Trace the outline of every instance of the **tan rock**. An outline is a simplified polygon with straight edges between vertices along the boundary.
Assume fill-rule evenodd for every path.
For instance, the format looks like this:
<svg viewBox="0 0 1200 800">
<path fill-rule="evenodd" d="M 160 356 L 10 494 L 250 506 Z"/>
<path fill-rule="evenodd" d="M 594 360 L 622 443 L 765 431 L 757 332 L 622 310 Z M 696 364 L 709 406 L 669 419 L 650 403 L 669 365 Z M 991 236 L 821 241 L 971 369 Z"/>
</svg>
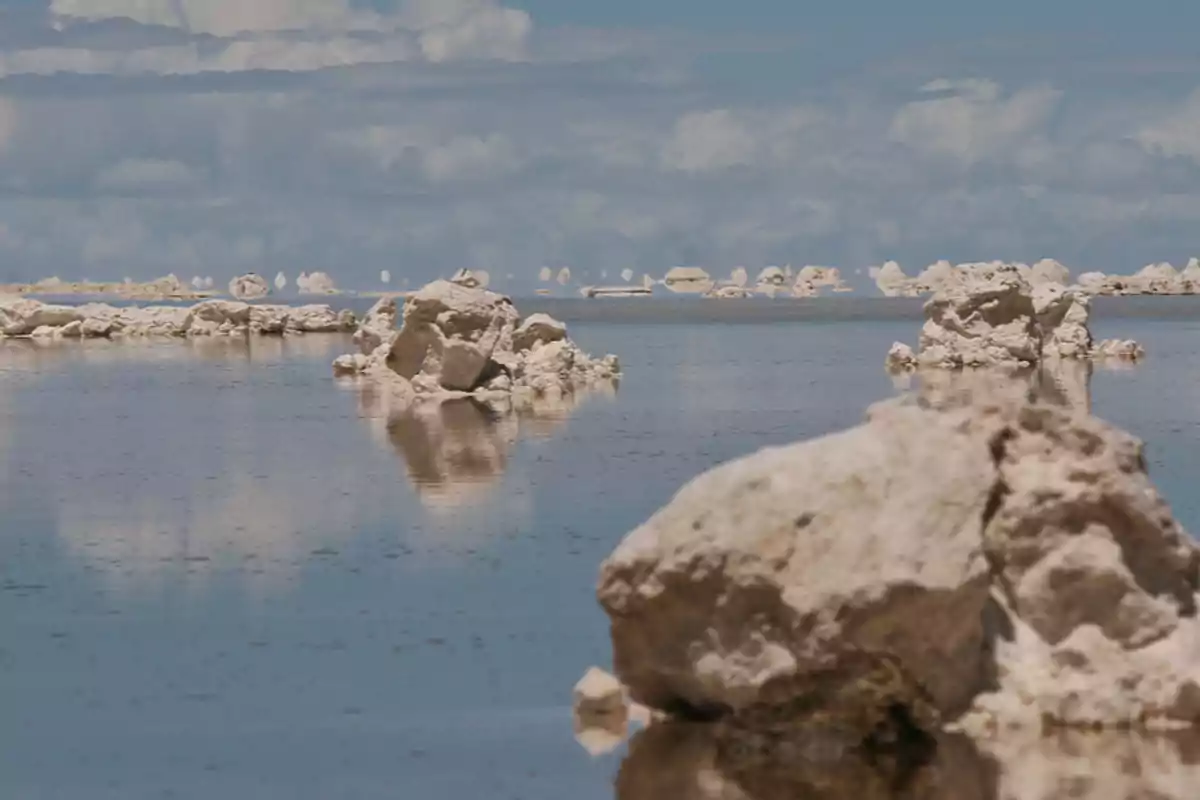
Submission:
<svg viewBox="0 0 1200 800">
<path fill-rule="evenodd" d="M 269 285 L 263 277 L 253 273 L 232 278 L 228 286 L 229 294 L 237 300 L 241 301 L 259 299 L 268 295 L 270 291 Z"/>
<path fill-rule="evenodd" d="M 565 324 L 544 313 L 534 313 L 527 318 L 513 334 L 513 346 L 516 351 L 530 350 L 536 343 L 549 343 L 565 339 L 567 331 Z"/>
</svg>

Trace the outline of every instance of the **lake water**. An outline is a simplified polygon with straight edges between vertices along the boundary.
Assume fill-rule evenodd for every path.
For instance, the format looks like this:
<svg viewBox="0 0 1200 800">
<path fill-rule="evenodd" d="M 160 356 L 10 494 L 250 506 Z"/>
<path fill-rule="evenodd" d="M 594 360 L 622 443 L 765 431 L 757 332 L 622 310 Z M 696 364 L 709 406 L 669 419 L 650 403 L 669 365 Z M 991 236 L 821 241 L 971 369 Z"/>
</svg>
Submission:
<svg viewBox="0 0 1200 800">
<path fill-rule="evenodd" d="M 0 343 L 0 795 L 7 798 L 430 798 L 435 800 L 668 797 L 648 747 L 613 788 L 625 748 L 594 758 L 573 739 L 570 688 L 588 666 L 609 664 L 606 622 L 592 595 L 598 565 L 620 540 L 693 475 L 730 457 L 854 425 L 868 404 L 895 392 L 881 362 L 892 340 L 916 341 L 920 303 L 852 300 L 776 303 L 520 301 L 522 311 L 545 309 L 569 322 L 572 337 L 592 354 L 617 353 L 625 371 L 619 390 L 588 395 L 575 409 L 498 419 L 465 402 L 392 421 L 375 415 L 369 397 L 332 379 L 329 363 L 352 346 L 344 336 L 197 342 Z M 1098 302 L 1095 333 L 1139 339 L 1149 358 L 1132 371 L 1096 371 L 1090 383 L 1094 411 L 1145 438 L 1154 476 L 1188 529 L 1200 530 L 1200 497 L 1194 490 L 1200 445 L 1200 304 L 1189 297 Z"/>
</svg>

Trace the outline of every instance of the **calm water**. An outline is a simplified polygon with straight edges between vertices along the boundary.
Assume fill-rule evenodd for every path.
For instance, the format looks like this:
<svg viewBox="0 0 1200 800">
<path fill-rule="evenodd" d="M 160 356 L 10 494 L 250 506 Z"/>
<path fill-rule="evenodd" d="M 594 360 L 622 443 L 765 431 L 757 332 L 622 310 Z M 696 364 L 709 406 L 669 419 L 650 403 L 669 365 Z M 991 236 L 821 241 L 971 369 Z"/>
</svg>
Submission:
<svg viewBox="0 0 1200 800">
<path fill-rule="evenodd" d="M 368 397 L 331 379 L 329 361 L 351 347 L 347 336 L 313 336 L 283 341 L 38 344 L 0 342 L 0 796 L 16 798 L 432 798 L 610 798 L 625 749 L 594 759 L 572 738 L 570 687 L 589 665 L 609 663 L 606 623 L 592 596 L 597 567 L 624 534 L 661 505 L 689 477 L 732 456 L 856 424 L 866 405 L 895 391 L 880 365 L 891 341 L 916 339 L 919 303 L 760 304 L 752 316 L 730 304 L 677 304 L 667 320 L 650 320 L 647 302 L 522 302 L 522 311 L 544 308 L 570 321 L 572 336 L 592 353 L 617 352 L 626 374 L 617 392 L 588 396 L 576 409 L 497 419 L 466 403 L 390 421 L 375 414 Z M 1200 531 L 1200 498 L 1194 490 L 1200 438 L 1200 304 L 1185 298 L 1099 305 L 1098 335 L 1137 338 L 1150 354 L 1138 369 L 1092 376 L 1093 410 L 1146 438 L 1154 474 L 1188 528 Z M 647 755 L 623 772 L 619 797 L 650 799 Z"/>
</svg>

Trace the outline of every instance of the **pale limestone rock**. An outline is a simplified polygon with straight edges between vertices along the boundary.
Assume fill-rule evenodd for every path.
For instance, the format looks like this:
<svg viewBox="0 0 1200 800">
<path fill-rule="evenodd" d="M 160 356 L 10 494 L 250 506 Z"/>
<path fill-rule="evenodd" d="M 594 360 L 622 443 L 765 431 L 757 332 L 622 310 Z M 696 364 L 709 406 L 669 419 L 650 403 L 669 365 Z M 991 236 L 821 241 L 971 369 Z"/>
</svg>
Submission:
<svg viewBox="0 0 1200 800">
<path fill-rule="evenodd" d="M 628 283 L 633 279 L 634 275 L 634 271 L 630 268 L 626 268 L 621 271 L 620 275 L 622 280 Z"/>
<path fill-rule="evenodd" d="M 480 270 L 471 270 L 464 268 L 460 269 L 451 277 L 450 282 L 468 288 L 487 288 L 490 282 L 490 276 L 486 271 Z"/>
<path fill-rule="evenodd" d="M 722 285 L 724 286 L 715 287 L 703 296 L 707 297 L 721 299 L 739 299 L 751 296 L 751 292 L 742 286 L 736 285 Z"/>
<path fill-rule="evenodd" d="M 962 392 L 960 387 L 873 407 L 864 426 L 790 447 L 768 449 L 700 475 L 622 543 L 602 567 L 597 596 L 610 617 L 617 674 L 635 699 L 660 708 L 735 712 L 761 702 L 764 687 L 775 685 L 772 703 L 793 679 L 839 666 L 857 653 L 897 658 L 903 679 L 924 688 L 947 721 L 970 709 L 959 723 L 975 731 L 1012 726 L 1068 725 L 1128 727 L 1200 726 L 1200 551 L 1178 525 L 1148 479 L 1140 441 L 1075 409 L 1025 400 L 1022 390 L 1000 377 L 985 391 Z"/>
<path fill-rule="evenodd" d="M 585 721 L 617 716 L 625 718 L 628 712 L 624 688 L 613 675 L 597 667 L 591 667 L 577 683 L 573 691 L 573 710 L 576 717 Z"/>
<path fill-rule="evenodd" d="M 906 275 L 896 261 L 889 261 L 878 267 L 872 267 L 870 273 L 881 293 L 888 297 L 916 297 L 917 293 L 914 280 Z"/>
<path fill-rule="evenodd" d="M 26 336 L 43 327 L 54 328 L 63 326 L 71 322 L 83 320 L 79 308 L 68 306 L 45 304 L 33 299 L 14 296 L 1 296 L 0 301 L 0 336 Z"/>
<path fill-rule="evenodd" d="M 569 268 L 564 266 L 557 273 L 556 280 L 559 285 L 564 286 L 570 282 L 571 278 L 571 272 Z"/>
<path fill-rule="evenodd" d="M 513 346 L 518 351 L 530 350 L 536 342 L 547 343 L 561 340 L 566 337 L 566 325 L 544 313 L 534 313 L 527 318 L 513 334 Z"/>
<path fill-rule="evenodd" d="M 363 321 L 354 334 L 353 338 L 363 355 L 368 355 L 385 343 L 390 346 L 396 333 L 395 329 L 398 312 L 395 297 L 383 297 L 375 303 L 367 313 Z"/>
<path fill-rule="evenodd" d="M 259 299 L 268 295 L 270 289 L 265 279 L 257 274 L 251 273 L 233 278 L 230 282 L 228 288 L 229 294 L 237 300 L 241 301 Z"/>
<path fill-rule="evenodd" d="M 743 267 L 740 266 L 733 269 L 730 276 L 730 285 L 741 288 L 746 286 L 748 282 L 748 275 L 747 270 Z"/>
<path fill-rule="evenodd" d="M 704 294 L 713 288 L 714 282 L 710 275 L 700 267 L 689 267 L 679 266 L 668 270 L 663 279 L 663 284 L 672 292 L 681 293 Z"/>
<path fill-rule="evenodd" d="M 946 713 L 963 711 L 976 694 L 984 665 L 981 615 L 988 598 L 989 582 L 982 544 L 982 519 L 993 481 L 986 440 L 961 431 L 936 412 L 900 406 L 878 413 L 864 426 L 808 442 L 765 450 L 697 476 L 619 546 L 602 567 L 597 596 L 611 619 L 616 672 L 635 700 L 657 708 L 740 709 L 756 702 L 759 690 L 772 679 L 838 668 L 857 651 L 887 651 L 901 657 L 913 680 L 923 683 Z"/>
<path fill-rule="evenodd" d="M 294 307 L 280 306 L 285 317 L 285 326 L 288 331 L 307 333 L 320 333 L 343 332 L 354 330 L 355 324 L 353 313 L 347 310 L 336 312 L 328 305 L 320 304 L 308 304 Z"/>
<path fill-rule="evenodd" d="M 768 266 L 761 270 L 756 279 L 756 285 L 761 287 L 772 286 L 780 287 L 786 284 L 787 278 L 785 271 L 781 268 L 777 266 Z"/>
<path fill-rule="evenodd" d="M 966 366 L 1033 365 L 1040 359 L 1040 345 L 1033 304 L 1027 285 L 1018 278 L 1005 277 L 959 289 L 948 289 L 935 294 L 925 305 L 925 323 L 921 331 L 918 358 L 923 366 L 950 368 Z"/>
<path fill-rule="evenodd" d="M 274 284 L 276 290 L 281 291 L 286 288 L 288 281 L 286 275 L 280 270 L 275 277 Z"/>
<path fill-rule="evenodd" d="M 338 291 L 333 280 L 326 272 L 315 271 L 311 273 L 303 272 L 296 278 L 296 283 L 299 294 L 304 295 L 336 294 Z"/>
<path fill-rule="evenodd" d="M 895 341 L 889 349 L 886 359 L 885 366 L 889 371 L 908 370 L 916 367 L 918 363 L 916 355 L 910 346 L 906 344 Z"/>
<path fill-rule="evenodd" d="M 1144 357 L 1145 352 L 1141 345 L 1132 340 L 1107 339 L 1096 343 L 1093 349 L 1093 357 L 1100 359 L 1109 359 L 1123 361 L 1136 361 Z"/>
<path fill-rule="evenodd" d="M 1053 259 L 1042 259 L 1031 266 L 1027 280 L 1033 285 L 1050 284 L 1066 285 L 1070 279 L 1070 272 L 1064 265 Z"/>
<path fill-rule="evenodd" d="M 551 281 L 553 273 L 550 267 L 543 267 L 539 272 L 538 276 L 540 281 L 544 283 Z"/>
<path fill-rule="evenodd" d="M 1032 291 L 1033 308 L 1041 338 L 1041 358 L 1085 358 L 1090 354 L 1092 347 L 1092 337 L 1088 327 L 1089 301 L 1086 295 L 1066 289 L 1059 283 L 1048 282 L 1039 284 Z"/>
</svg>

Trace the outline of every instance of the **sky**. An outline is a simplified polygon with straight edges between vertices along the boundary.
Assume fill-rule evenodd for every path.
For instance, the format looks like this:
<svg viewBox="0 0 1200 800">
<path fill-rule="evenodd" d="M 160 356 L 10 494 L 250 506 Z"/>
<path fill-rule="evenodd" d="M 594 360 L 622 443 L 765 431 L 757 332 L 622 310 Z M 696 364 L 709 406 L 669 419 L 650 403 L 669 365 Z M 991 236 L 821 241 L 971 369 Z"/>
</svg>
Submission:
<svg viewBox="0 0 1200 800">
<path fill-rule="evenodd" d="M 700 264 L 715 273 L 774 264 L 839 266 L 847 275 L 894 258 L 912 273 L 932 261 L 1059 259 L 1076 270 L 1132 271 L 1149 262 L 1183 263 L 1200 253 L 1200 57 L 1188 35 L 1200 28 L 1200 4 L 1012 0 L 978 7 L 946 0 L 803 2 L 777 0 L 0 0 L 0 280 L 148 278 L 172 272 L 184 277 L 325 270 L 347 288 L 377 288 L 380 269 L 416 284 L 467 266 L 528 284 L 543 265 L 570 265 L 578 280 L 597 282 L 626 268 L 658 275 L 676 264 Z"/>
</svg>

